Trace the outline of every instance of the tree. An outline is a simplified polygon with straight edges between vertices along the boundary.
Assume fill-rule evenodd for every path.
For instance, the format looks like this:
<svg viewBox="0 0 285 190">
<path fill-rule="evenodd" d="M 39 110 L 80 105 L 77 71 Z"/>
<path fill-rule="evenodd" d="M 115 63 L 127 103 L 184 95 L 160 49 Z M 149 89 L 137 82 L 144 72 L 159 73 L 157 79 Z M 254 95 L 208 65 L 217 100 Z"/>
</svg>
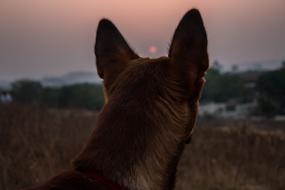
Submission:
<svg viewBox="0 0 285 190">
<path fill-rule="evenodd" d="M 103 106 L 104 100 L 102 89 L 101 85 L 87 84 L 78 84 L 67 86 L 61 87 L 58 101 L 59 107 L 68 108 L 83 108 L 93 110 L 99 110 Z"/>
<path fill-rule="evenodd" d="M 48 106 L 49 107 L 58 107 L 59 105 L 59 100 L 60 88 L 58 87 L 45 87 L 42 91 L 41 95 L 41 99 L 40 102 L 44 105 Z"/>
<path fill-rule="evenodd" d="M 257 80 L 258 101 L 258 110 L 260 113 L 269 117 L 278 114 L 285 114 L 285 68 L 281 68 L 281 69 L 274 71 L 268 72 L 259 77 L 258 82 Z"/>
<path fill-rule="evenodd" d="M 39 104 L 44 105 L 49 107 L 60 108 L 76 108 L 94 110 L 100 110 L 104 103 L 104 98 L 101 85 L 91 84 L 85 83 L 59 87 L 43 87 L 40 82 L 29 80 L 21 80 L 13 83 L 12 86 L 14 98 L 16 102 L 28 104 Z"/>
<path fill-rule="evenodd" d="M 245 100 L 250 94 L 251 92 L 245 86 L 245 84 L 243 80 L 236 74 L 227 73 L 223 74 L 218 71 L 218 70 L 214 69 L 210 69 L 207 74 L 206 77 L 206 83 L 203 96 L 202 97 L 202 101 L 224 102 L 231 99 L 238 99 L 241 101 Z"/>
<path fill-rule="evenodd" d="M 41 92 L 43 88 L 40 82 L 29 80 L 21 80 L 14 82 L 12 85 L 12 90 L 14 98 L 14 100 L 23 103 L 33 103 L 31 104 L 38 103 L 40 100 Z"/>
</svg>

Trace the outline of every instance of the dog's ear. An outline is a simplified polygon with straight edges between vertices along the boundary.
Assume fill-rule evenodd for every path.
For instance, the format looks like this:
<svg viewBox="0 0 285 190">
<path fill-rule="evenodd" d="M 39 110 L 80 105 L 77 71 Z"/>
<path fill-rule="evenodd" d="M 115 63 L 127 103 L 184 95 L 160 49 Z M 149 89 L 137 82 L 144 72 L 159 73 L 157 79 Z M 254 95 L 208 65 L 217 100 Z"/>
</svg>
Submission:
<svg viewBox="0 0 285 190">
<path fill-rule="evenodd" d="M 186 86 L 186 90 L 189 91 L 190 95 L 194 95 L 199 96 L 199 94 L 203 85 L 204 81 L 203 77 L 208 67 L 208 65 L 207 40 L 206 30 L 205 30 L 201 15 L 197 9 L 192 9 L 186 13 L 180 22 L 174 34 L 170 48 L 169 53 L 171 72 L 175 79 L 176 80 Z"/>
<path fill-rule="evenodd" d="M 129 46 L 119 31 L 114 24 L 110 21 L 106 19 L 102 19 L 99 23 L 97 30 L 96 40 L 95 47 L 96 63 L 98 75 L 104 80 L 108 79 L 110 82 L 115 79 L 120 72 L 125 68 L 129 60 L 138 58 L 138 56 Z"/>
</svg>

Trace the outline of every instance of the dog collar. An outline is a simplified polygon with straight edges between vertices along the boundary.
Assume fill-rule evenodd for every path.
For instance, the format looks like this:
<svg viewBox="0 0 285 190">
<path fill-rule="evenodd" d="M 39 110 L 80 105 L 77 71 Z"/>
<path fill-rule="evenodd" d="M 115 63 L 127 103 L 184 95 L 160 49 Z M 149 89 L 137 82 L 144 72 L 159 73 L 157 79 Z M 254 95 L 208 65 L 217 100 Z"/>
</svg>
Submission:
<svg viewBox="0 0 285 190">
<path fill-rule="evenodd" d="M 124 187 L 102 175 L 97 172 L 82 172 L 85 176 L 100 183 L 106 187 L 111 190 L 126 190 L 128 189 Z"/>
</svg>

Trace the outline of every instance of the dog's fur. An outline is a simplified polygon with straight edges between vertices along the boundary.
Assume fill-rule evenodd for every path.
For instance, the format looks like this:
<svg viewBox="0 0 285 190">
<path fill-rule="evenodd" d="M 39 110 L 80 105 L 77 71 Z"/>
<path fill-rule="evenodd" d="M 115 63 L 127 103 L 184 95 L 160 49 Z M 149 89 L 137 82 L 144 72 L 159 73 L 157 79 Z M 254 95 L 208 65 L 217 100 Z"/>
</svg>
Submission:
<svg viewBox="0 0 285 190">
<path fill-rule="evenodd" d="M 101 20 L 98 26 L 95 49 L 98 75 L 104 80 L 104 89 L 106 97 L 106 103 L 98 118 L 95 129 L 87 145 L 74 161 L 74 170 L 65 172 L 55 177 L 46 183 L 34 189 L 43 190 L 103 190 L 108 188 L 85 175 L 85 173 L 95 171 L 115 182 L 131 190 L 167 190 L 174 189 L 177 164 L 184 148 L 185 142 L 191 132 L 195 122 L 199 98 L 204 82 L 204 74 L 208 67 L 207 38 L 202 19 L 198 10 L 192 8 L 182 19 L 175 32 L 170 48 L 168 57 L 162 57 L 157 59 L 141 58 L 130 48 L 116 27 L 107 19 Z"/>
</svg>

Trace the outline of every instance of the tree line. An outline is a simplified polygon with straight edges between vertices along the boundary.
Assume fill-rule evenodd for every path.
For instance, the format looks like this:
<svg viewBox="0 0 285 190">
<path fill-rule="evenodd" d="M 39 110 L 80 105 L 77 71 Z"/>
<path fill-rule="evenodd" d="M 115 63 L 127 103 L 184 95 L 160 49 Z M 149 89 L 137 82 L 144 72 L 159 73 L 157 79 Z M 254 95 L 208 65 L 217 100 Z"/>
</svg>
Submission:
<svg viewBox="0 0 285 190">
<path fill-rule="evenodd" d="M 202 97 L 202 102 L 226 102 L 230 100 L 235 100 L 239 103 L 245 103 L 255 101 L 257 102 L 257 106 L 254 114 L 259 115 L 267 116 L 269 117 L 277 115 L 285 115 L 285 68 L 283 67 L 279 69 L 272 71 L 262 72 L 255 82 L 253 86 L 249 86 L 247 81 L 246 81 L 241 77 L 240 73 L 222 73 L 215 69 L 210 69 L 206 76 L 206 83 Z"/>
<path fill-rule="evenodd" d="M 66 86 L 58 87 L 47 87 L 43 86 L 40 82 L 31 80 L 20 80 L 12 83 L 12 93 L 14 101 L 24 104 L 38 104 L 50 107 L 57 108 L 64 108 L 66 109 L 75 108 L 93 110 L 100 110 L 103 104 L 104 100 L 101 85 L 97 84 L 91 84 L 87 83 L 70 85 Z"/>
<path fill-rule="evenodd" d="M 215 69 L 210 69 L 206 76 L 206 83 L 202 97 L 202 102 L 226 102 L 233 99 L 241 103 L 257 101 L 256 114 L 271 116 L 278 114 L 285 114 L 285 68 L 280 68 L 282 69 L 263 73 L 260 75 L 253 88 L 249 88 L 246 81 L 238 74 L 234 73 L 222 73 Z M 104 99 L 101 84 L 91 84 L 87 83 L 70 85 L 59 87 L 49 87 L 43 86 L 40 82 L 31 80 L 20 80 L 12 83 L 12 93 L 14 101 L 26 104 L 39 104 L 55 108 L 76 108 L 92 110 L 100 110 L 104 103 Z"/>
</svg>

